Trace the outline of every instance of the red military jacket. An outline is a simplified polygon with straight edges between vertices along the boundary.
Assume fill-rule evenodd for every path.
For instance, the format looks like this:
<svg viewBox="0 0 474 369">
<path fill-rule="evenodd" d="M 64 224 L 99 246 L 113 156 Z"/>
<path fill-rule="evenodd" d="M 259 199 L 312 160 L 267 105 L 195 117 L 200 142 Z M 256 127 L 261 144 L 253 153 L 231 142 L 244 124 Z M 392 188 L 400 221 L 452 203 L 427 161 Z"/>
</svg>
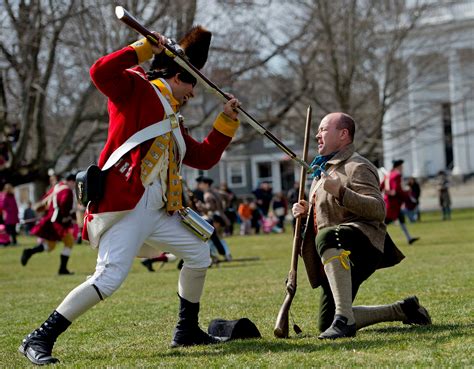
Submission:
<svg viewBox="0 0 474 369">
<path fill-rule="evenodd" d="M 142 50 L 129 46 L 101 58 L 91 67 L 90 74 L 93 82 L 100 91 L 108 97 L 109 124 L 107 141 L 100 155 L 98 164 L 101 168 L 113 152 L 132 135 L 146 127 L 164 119 L 164 109 L 151 83 L 143 78 L 146 72 L 140 67 L 135 67 L 143 58 L 143 48 L 147 48 L 146 53 L 151 58 L 151 46 L 144 40 Z M 105 194 L 99 204 L 93 204 L 88 210 L 89 214 L 119 212 L 133 209 L 145 191 L 140 178 L 141 170 L 141 161 L 148 151 L 153 141 L 148 140 L 125 154 L 119 162 L 108 171 L 105 187 Z M 222 113 L 216 119 L 212 130 L 202 142 L 198 142 L 190 136 L 181 125 L 181 130 L 186 146 L 186 153 L 183 159 L 183 163 L 194 168 L 206 170 L 211 168 L 217 163 L 240 123 Z M 161 91 L 168 98 L 173 108 L 178 104 L 169 91 Z M 87 239 L 87 226 L 84 226 L 84 238 Z M 91 220 L 86 216 L 85 221 Z"/>
</svg>

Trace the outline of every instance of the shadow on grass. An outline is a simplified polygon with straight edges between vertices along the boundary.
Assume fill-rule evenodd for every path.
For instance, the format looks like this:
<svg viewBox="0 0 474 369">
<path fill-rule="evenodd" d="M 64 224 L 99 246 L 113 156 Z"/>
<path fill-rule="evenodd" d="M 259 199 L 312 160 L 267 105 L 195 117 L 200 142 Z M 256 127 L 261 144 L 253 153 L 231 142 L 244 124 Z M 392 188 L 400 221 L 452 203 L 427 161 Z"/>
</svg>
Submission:
<svg viewBox="0 0 474 369">
<path fill-rule="evenodd" d="M 220 357 L 227 355 L 256 354 L 254 355 L 273 353 L 309 353 L 326 352 L 368 351 L 386 347 L 391 349 L 410 341 L 438 344 L 450 341 L 455 337 L 468 336 L 474 327 L 474 323 L 462 324 L 453 323 L 427 326 L 368 328 L 361 330 L 357 337 L 332 341 L 321 341 L 311 335 L 303 335 L 279 340 L 272 338 L 237 340 L 222 344 L 180 349 L 169 349 L 162 347 L 153 350 L 149 350 L 142 356 L 140 360 L 153 360 Z M 111 352 L 88 350 L 87 354 L 91 364 L 100 360 L 110 360 Z M 136 353 L 134 353 L 133 346 L 130 346 L 130 360 L 136 360 Z M 122 353 L 114 359 L 127 359 L 127 354 Z M 66 354 L 59 348 L 57 356 L 61 357 Z M 79 357 L 75 358 L 70 357 L 69 360 L 84 360 Z M 21 355 L 16 352 L 17 345 L 15 341 L 14 350 L 16 355 Z"/>
<path fill-rule="evenodd" d="M 215 270 L 219 271 L 221 269 L 230 269 L 246 267 L 262 266 L 264 264 L 261 259 L 257 261 L 241 261 L 220 263 L 216 265 L 215 264 L 209 267 L 209 270 Z M 165 266 L 161 268 L 158 266 L 154 266 L 156 272 L 150 272 L 144 268 L 141 268 L 144 270 L 136 270 L 130 273 L 140 273 L 145 272 L 151 273 L 151 275 L 155 274 L 166 273 L 179 273 L 181 270 L 176 267 L 169 267 Z"/>
<path fill-rule="evenodd" d="M 164 347 L 146 351 L 139 359 L 144 360 L 164 360 L 201 358 L 206 360 L 230 355 L 238 355 L 247 354 L 256 355 L 272 353 L 279 354 L 318 353 L 357 351 L 368 351 L 386 348 L 391 350 L 397 347 L 401 347 L 408 342 L 412 342 L 415 349 L 419 343 L 436 345 L 451 341 L 456 337 L 469 336 L 474 324 L 461 324 L 453 323 L 428 326 L 369 328 L 361 330 L 357 337 L 338 340 L 334 341 L 318 340 L 316 336 L 304 335 L 279 340 L 272 338 L 252 339 L 231 341 L 226 343 L 208 346 L 196 346 L 188 348 L 172 349 Z M 92 363 L 98 360 L 110 360 L 110 352 L 93 352 L 89 350 L 87 354 Z M 137 355 L 130 346 L 130 356 L 122 353 L 115 358 L 121 360 L 127 359 L 135 360 Z M 57 355 L 61 357 L 61 350 L 58 350 Z"/>
<path fill-rule="evenodd" d="M 369 329 L 362 330 L 357 337 L 333 341 L 319 340 L 314 336 L 307 335 L 278 340 L 257 339 L 237 340 L 217 345 L 200 348 L 196 352 L 196 347 L 188 349 L 176 349 L 152 353 L 153 357 L 161 358 L 182 357 L 204 357 L 247 353 L 264 354 L 271 352 L 277 353 L 331 351 L 340 350 L 367 350 L 380 348 L 385 346 L 394 347 L 407 341 L 409 337 L 401 337 L 400 334 L 407 335 L 416 334 L 416 339 L 420 341 L 420 335 L 422 340 L 431 340 L 436 343 L 440 343 L 451 340 L 455 337 L 465 336 L 471 333 L 474 324 L 442 324 L 442 325 L 403 327 L 392 327 Z M 449 333 L 447 336 L 439 335 L 444 332 Z M 379 336 L 375 338 L 371 338 L 374 333 Z M 363 335 L 368 332 L 371 336 Z"/>
<path fill-rule="evenodd" d="M 213 265 L 209 268 L 214 270 L 225 269 L 236 268 L 247 267 L 252 266 L 250 267 L 257 266 L 261 266 L 265 264 L 261 261 L 263 260 L 260 260 L 256 261 L 238 261 L 234 262 L 234 261 L 222 263 L 218 263 L 217 265 Z"/>
<path fill-rule="evenodd" d="M 427 223 L 425 224 L 432 223 L 449 223 L 454 221 L 465 220 L 473 220 L 474 218 L 474 217 L 471 213 L 467 212 L 456 212 L 452 214 L 452 218 L 449 220 L 444 220 L 442 219 L 442 215 L 443 214 L 439 213 L 439 218 L 422 218 L 421 221 L 412 223 L 410 222 L 409 224 L 419 223 L 420 224 Z"/>
<path fill-rule="evenodd" d="M 438 324 L 427 326 L 410 326 L 398 327 L 370 328 L 364 329 L 364 331 L 374 333 L 386 334 L 403 333 L 411 332 L 419 334 L 423 334 L 425 333 L 438 335 L 443 332 L 449 332 L 451 338 L 453 337 L 462 336 L 466 334 L 470 334 L 471 331 L 474 327 L 474 323 L 465 324 L 453 323 L 451 324 Z"/>
</svg>

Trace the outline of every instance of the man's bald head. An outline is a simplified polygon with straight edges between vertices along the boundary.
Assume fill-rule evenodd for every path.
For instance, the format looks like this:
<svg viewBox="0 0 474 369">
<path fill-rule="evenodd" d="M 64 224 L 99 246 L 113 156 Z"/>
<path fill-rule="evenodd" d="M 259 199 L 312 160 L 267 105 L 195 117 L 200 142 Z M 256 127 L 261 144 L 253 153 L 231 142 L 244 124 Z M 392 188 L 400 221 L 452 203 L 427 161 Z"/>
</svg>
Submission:
<svg viewBox="0 0 474 369">
<path fill-rule="evenodd" d="M 331 113 L 325 116 L 320 123 L 317 135 L 315 137 L 318 143 L 318 151 L 320 155 L 328 155 L 340 150 L 353 142 L 355 131 L 355 124 L 353 119 L 348 114 L 337 112 L 335 113 Z"/>
<path fill-rule="evenodd" d="M 355 122 L 353 118 L 349 115 L 345 113 L 339 112 L 334 112 L 336 113 L 331 113 L 325 116 L 323 119 L 324 120 L 326 119 L 332 123 L 336 124 L 336 128 L 339 129 L 347 129 L 347 130 L 352 143 L 353 142 L 355 134 Z"/>
</svg>

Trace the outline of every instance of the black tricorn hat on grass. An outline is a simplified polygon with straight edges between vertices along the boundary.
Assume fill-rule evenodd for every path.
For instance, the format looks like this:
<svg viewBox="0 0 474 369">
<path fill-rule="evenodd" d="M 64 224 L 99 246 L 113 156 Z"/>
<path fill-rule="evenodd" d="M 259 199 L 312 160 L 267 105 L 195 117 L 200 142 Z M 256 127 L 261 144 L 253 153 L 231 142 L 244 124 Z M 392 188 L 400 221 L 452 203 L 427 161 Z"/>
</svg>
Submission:
<svg viewBox="0 0 474 369">
<path fill-rule="evenodd" d="M 178 46 L 182 49 L 189 62 L 197 69 L 202 69 L 207 61 L 210 44 L 212 36 L 212 33 L 201 26 L 197 25 L 187 32 L 185 36 L 178 42 Z M 189 83 L 196 84 L 196 79 L 182 68 L 170 57 L 164 51 L 159 54 L 155 55 L 151 64 L 150 70 L 147 74 L 149 80 L 160 78 L 171 78 L 179 72 L 181 81 Z"/>
<path fill-rule="evenodd" d="M 261 338 L 261 334 L 256 326 L 252 321 L 247 318 L 240 318 L 242 319 L 232 320 L 216 319 L 211 321 L 208 328 L 208 333 L 213 336 L 221 337 L 225 337 L 230 340 L 235 339 Z"/>
</svg>

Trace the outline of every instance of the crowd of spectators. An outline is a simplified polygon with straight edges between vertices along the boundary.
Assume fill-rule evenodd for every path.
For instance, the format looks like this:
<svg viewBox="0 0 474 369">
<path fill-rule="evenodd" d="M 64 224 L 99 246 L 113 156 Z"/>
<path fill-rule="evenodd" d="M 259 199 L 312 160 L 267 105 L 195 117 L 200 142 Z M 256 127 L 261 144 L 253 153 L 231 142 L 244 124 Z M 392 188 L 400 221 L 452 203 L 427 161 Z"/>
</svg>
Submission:
<svg viewBox="0 0 474 369">
<path fill-rule="evenodd" d="M 223 238 L 234 234 L 234 229 L 240 230 L 240 235 L 246 235 L 266 233 L 280 233 L 285 232 L 285 225 L 288 215 L 288 210 L 290 206 L 298 201 L 299 182 L 295 182 L 293 187 L 286 194 L 282 192 L 274 193 L 270 182 L 266 181 L 261 182 L 251 195 L 238 198 L 229 186 L 224 182 L 219 185 L 213 185 L 213 180 L 207 177 L 199 176 L 196 180 L 196 187 L 188 192 L 189 197 L 188 204 L 208 220 L 216 229 L 216 236 L 222 242 L 220 246 L 216 237 L 217 249 L 223 255 L 231 255 Z M 17 245 L 16 235 L 21 221 L 21 228 L 27 236 L 37 220 L 37 215 L 30 200 L 20 213 L 15 199 L 13 186 L 8 183 L 0 183 L 0 245 Z M 421 221 L 420 202 L 421 190 L 420 185 L 414 177 L 409 177 L 405 182 L 405 190 L 400 212 L 412 223 Z M 440 207 L 442 211 L 442 220 L 449 220 L 451 215 L 451 201 L 449 191 L 449 181 L 446 172 L 439 172 L 437 180 Z M 5 143 L 0 143 L 0 166 L 8 160 L 8 154 Z M 77 242 L 80 243 L 80 232 L 76 232 L 77 236 Z"/>
<path fill-rule="evenodd" d="M 234 234 L 234 229 L 240 230 L 240 235 L 246 235 L 266 233 L 281 233 L 285 231 L 285 224 L 289 206 L 287 195 L 282 192 L 274 193 L 270 182 L 262 181 L 252 194 L 238 198 L 231 188 L 224 182 L 216 185 L 212 179 L 204 176 L 200 176 L 195 179 L 196 185 L 192 190 L 188 188 L 188 205 L 213 224 L 220 239 Z"/>
</svg>

